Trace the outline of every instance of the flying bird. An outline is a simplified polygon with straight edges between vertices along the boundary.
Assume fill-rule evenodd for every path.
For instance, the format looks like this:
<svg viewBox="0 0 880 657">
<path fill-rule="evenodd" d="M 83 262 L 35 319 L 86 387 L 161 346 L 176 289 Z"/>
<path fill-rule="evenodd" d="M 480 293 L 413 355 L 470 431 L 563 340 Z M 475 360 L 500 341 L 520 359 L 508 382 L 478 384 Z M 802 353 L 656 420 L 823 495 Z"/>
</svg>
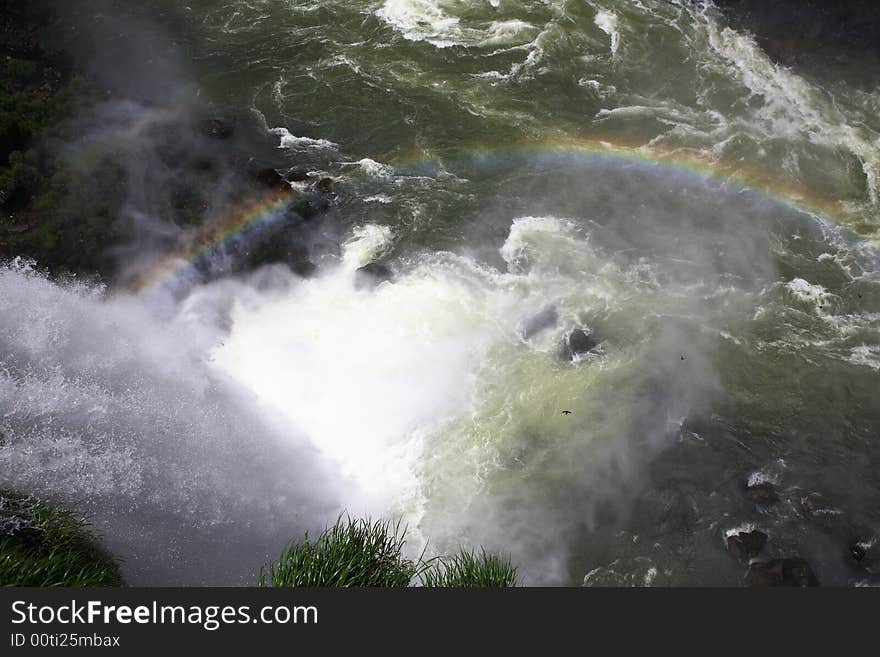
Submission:
<svg viewBox="0 0 880 657">
<path fill-rule="evenodd" d="M 568 415 L 572 414 L 572 411 L 568 410 L 563 410 L 562 413 L 564 415 Z"/>
</svg>

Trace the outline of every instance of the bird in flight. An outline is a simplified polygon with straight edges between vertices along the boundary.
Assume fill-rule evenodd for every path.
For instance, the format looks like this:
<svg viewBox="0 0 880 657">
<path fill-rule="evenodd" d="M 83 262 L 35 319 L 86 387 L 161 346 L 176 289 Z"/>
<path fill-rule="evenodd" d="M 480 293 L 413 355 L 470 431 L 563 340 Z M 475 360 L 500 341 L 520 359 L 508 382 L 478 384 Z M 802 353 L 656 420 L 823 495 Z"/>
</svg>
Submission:
<svg viewBox="0 0 880 657">
<path fill-rule="evenodd" d="M 563 410 L 562 413 L 564 415 L 568 415 L 572 414 L 572 411 L 568 410 Z"/>
</svg>

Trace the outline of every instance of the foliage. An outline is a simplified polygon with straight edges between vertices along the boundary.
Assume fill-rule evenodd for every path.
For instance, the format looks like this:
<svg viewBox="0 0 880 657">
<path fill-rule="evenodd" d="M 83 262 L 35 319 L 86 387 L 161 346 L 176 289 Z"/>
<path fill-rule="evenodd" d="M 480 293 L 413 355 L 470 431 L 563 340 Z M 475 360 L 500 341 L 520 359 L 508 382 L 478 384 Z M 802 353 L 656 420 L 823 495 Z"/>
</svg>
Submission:
<svg viewBox="0 0 880 657">
<path fill-rule="evenodd" d="M 422 567 L 422 562 L 405 559 L 402 555 L 405 542 L 405 529 L 386 521 L 357 520 L 340 516 L 334 525 L 325 529 L 315 541 L 310 541 L 307 533 L 304 541 L 289 547 L 282 554 L 278 562 L 260 569 L 259 586 L 291 587 L 296 586 L 343 587 L 406 587 Z"/>
<path fill-rule="evenodd" d="M 436 559 L 432 567 L 422 573 L 421 578 L 423 587 L 512 587 L 516 586 L 517 571 L 510 561 L 487 553 L 481 547 L 479 555 L 473 551 L 462 551 L 450 558 L 442 557 Z"/>
<path fill-rule="evenodd" d="M 120 586 L 122 582 L 118 565 L 110 554 L 101 548 L 87 532 L 87 524 L 83 518 L 48 503 L 8 491 L 0 491 L 0 586 L 75 587 Z"/>
<path fill-rule="evenodd" d="M 387 521 L 357 520 L 341 515 L 333 526 L 328 527 L 312 542 L 307 533 L 304 540 L 285 549 L 276 563 L 266 565 L 260 570 L 258 586 L 292 587 L 406 587 L 419 580 L 426 587 L 501 587 L 514 586 L 516 582 L 516 570 L 509 561 L 487 554 L 482 548 L 479 555 L 464 551 L 450 558 L 442 557 L 426 560 L 421 556 L 414 561 L 403 557 L 406 530 Z"/>
</svg>

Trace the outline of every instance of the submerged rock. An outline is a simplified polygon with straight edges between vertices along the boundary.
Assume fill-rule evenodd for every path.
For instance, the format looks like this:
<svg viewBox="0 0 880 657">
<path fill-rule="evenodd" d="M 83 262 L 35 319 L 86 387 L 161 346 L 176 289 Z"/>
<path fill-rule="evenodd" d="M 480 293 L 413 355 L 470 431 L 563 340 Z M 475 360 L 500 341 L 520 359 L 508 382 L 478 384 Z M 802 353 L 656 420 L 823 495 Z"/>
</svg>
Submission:
<svg viewBox="0 0 880 657">
<path fill-rule="evenodd" d="M 548 304 L 540 309 L 533 315 L 527 318 L 522 322 L 521 329 L 521 334 L 524 340 L 528 340 L 542 331 L 546 329 L 555 327 L 558 323 L 559 319 L 558 312 L 554 305 Z"/>
<path fill-rule="evenodd" d="M 807 561 L 798 557 L 779 559 L 766 562 L 754 562 L 750 565 L 748 573 L 749 585 L 755 587 L 787 586 L 794 587 L 811 587 L 818 586 L 819 582 Z"/>
<path fill-rule="evenodd" d="M 760 506 L 767 506 L 775 504 L 779 501 L 779 496 L 774 485 L 768 482 L 760 482 L 746 487 L 746 497 L 754 503 Z"/>
<path fill-rule="evenodd" d="M 228 120 L 220 118 L 205 119 L 199 122 L 199 130 L 204 136 L 217 139 L 228 139 L 234 134 L 234 123 Z"/>
<path fill-rule="evenodd" d="M 595 338 L 590 329 L 575 328 L 565 336 L 561 350 L 561 357 L 565 360 L 573 361 L 577 356 L 590 352 L 598 346 L 599 342 Z"/>
<path fill-rule="evenodd" d="M 381 263 L 373 262 L 357 269 L 355 273 L 355 289 L 373 289 L 383 282 L 391 281 L 393 274 L 390 268 Z"/>
<path fill-rule="evenodd" d="M 747 532 L 741 532 L 727 537 L 726 543 L 729 553 L 739 560 L 746 561 L 757 556 L 764 547 L 768 539 L 768 535 L 758 530 L 754 530 Z"/>
</svg>

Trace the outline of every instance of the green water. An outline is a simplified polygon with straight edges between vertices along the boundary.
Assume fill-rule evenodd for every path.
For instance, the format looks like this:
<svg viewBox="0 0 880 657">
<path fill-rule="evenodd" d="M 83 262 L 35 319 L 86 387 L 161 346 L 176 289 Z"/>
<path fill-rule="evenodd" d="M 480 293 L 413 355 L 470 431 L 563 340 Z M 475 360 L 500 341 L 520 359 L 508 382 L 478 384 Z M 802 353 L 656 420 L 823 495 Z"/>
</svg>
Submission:
<svg viewBox="0 0 880 657">
<path fill-rule="evenodd" d="M 219 115 L 246 117 L 271 132 L 279 160 L 337 180 L 337 219 L 348 242 L 342 261 L 320 261 L 328 274 L 258 302 L 245 295 L 215 356 L 222 370 L 309 436 L 356 484 L 338 502 L 343 507 L 403 516 L 437 552 L 478 544 L 511 553 L 527 584 L 740 585 L 747 567 L 725 552 L 726 531 L 752 525 L 771 536 L 761 557 L 804 556 L 823 584 L 850 585 L 877 580 L 848 550 L 853 542 L 880 539 L 880 257 L 874 240 L 880 227 L 880 92 L 840 79 L 809 77 L 774 65 L 746 34 L 732 31 L 713 7 L 661 0 L 400 1 L 150 0 L 137 10 L 174 36 L 175 51 L 157 54 L 157 68 L 182 62 L 180 97 L 206 103 Z M 395 270 L 395 280 L 364 296 L 345 283 L 353 268 L 379 256 Z M 600 351 L 573 364 L 557 357 L 566 330 L 589 325 L 601 341 Z M 743 493 L 749 479 L 774 481 L 781 501 L 757 507 Z M 523 337 L 523 322 L 551 304 L 559 320 L 533 337 Z"/>
</svg>

